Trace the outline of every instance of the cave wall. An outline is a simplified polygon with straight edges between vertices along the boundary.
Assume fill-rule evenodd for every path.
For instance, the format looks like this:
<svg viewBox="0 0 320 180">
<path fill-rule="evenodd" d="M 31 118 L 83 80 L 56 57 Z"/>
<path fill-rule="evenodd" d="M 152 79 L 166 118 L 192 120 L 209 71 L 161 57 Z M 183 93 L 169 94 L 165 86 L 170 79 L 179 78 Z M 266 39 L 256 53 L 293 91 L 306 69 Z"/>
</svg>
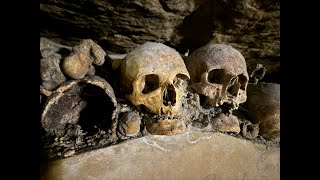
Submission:
<svg viewBox="0 0 320 180">
<path fill-rule="evenodd" d="M 243 54 L 247 61 L 248 66 L 254 66 L 258 63 L 263 64 L 267 69 L 266 77 L 269 81 L 279 83 L 280 80 L 268 75 L 277 76 L 280 70 L 280 0 L 274 0 L 164 0 L 111 0 L 107 1 L 97 0 L 40 0 L 40 36 L 47 37 L 59 43 L 72 46 L 79 42 L 80 39 L 91 38 L 107 51 L 117 53 L 126 53 L 141 44 L 147 41 L 152 41 L 161 42 L 176 49 L 183 54 L 187 52 L 191 53 L 196 49 L 212 40 L 218 43 L 224 43 L 229 44 L 237 49 Z"/>
</svg>

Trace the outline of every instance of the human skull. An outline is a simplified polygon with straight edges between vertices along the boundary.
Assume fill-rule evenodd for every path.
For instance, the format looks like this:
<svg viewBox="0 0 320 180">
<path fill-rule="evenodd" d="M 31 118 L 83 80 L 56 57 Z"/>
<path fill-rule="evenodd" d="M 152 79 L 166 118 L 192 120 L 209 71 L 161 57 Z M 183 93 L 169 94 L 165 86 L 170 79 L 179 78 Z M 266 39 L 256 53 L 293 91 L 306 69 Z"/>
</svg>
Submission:
<svg viewBox="0 0 320 180">
<path fill-rule="evenodd" d="M 190 77 L 183 60 L 179 53 L 175 50 L 161 43 L 150 42 L 146 42 L 129 53 L 125 58 L 120 68 L 120 88 L 127 96 L 128 100 L 130 100 L 132 104 L 139 107 L 143 106 L 150 112 L 159 115 L 164 115 L 169 116 L 174 115 L 178 115 L 182 104 L 181 99 L 183 95 L 183 89 L 181 85 Z"/>
<path fill-rule="evenodd" d="M 198 49 L 185 59 L 186 66 L 191 76 L 191 86 L 200 96 L 200 100 L 203 100 L 205 105 L 211 105 L 218 106 L 226 104 L 229 110 L 233 110 L 238 108 L 239 104 L 245 102 L 247 98 L 246 93 L 247 84 L 249 79 L 245 59 L 241 53 L 229 45 L 221 44 L 216 44 L 211 42 L 206 45 Z"/>
<path fill-rule="evenodd" d="M 274 142 L 280 142 L 280 84 L 274 83 L 270 83 L 260 82 L 256 84 L 249 83 L 248 87 L 248 91 L 247 93 L 248 99 L 246 103 L 248 108 L 248 114 L 251 121 L 259 124 L 260 134 L 263 137 Z"/>
</svg>

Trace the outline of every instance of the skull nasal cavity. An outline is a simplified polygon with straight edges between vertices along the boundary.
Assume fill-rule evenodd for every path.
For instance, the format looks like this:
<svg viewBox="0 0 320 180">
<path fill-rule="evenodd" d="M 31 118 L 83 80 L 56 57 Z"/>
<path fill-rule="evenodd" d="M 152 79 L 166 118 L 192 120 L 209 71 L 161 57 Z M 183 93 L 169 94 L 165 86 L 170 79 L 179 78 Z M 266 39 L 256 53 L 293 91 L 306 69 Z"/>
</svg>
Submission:
<svg viewBox="0 0 320 180">
<path fill-rule="evenodd" d="M 208 82 L 217 84 L 221 84 L 222 82 L 222 78 L 224 74 L 224 70 L 220 69 L 213 69 L 215 70 L 211 70 L 208 74 Z"/>
<path fill-rule="evenodd" d="M 146 94 L 155 90 L 159 88 L 159 79 L 158 75 L 152 74 L 148 75 L 145 76 L 145 81 L 144 88 L 142 92 L 142 93 Z"/>
<path fill-rule="evenodd" d="M 248 80 L 249 79 L 245 78 L 247 77 L 242 74 L 238 75 L 238 81 L 240 84 L 240 88 L 241 90 L 245 90 L 246 88 L 246 84 Z"/>
<path fill-rule="evenodd" d="M 230 83 L 227 89 L 228 93 L 229 93 L 234 96 L 236 96 L 238 92 L 237 84 L 238 85 L 237 77 L 235 77 L 231 79 L 230 82 Z"/>
<path fill-rule="evenodd" d="M 166 106 L 170 105 L 168 104 L 170 103 L 173 107 L 176 103 L 176 93 L 173 85 L 169 85 L 165 88 L 163 96 L 163 104 Z"/>
</svg>

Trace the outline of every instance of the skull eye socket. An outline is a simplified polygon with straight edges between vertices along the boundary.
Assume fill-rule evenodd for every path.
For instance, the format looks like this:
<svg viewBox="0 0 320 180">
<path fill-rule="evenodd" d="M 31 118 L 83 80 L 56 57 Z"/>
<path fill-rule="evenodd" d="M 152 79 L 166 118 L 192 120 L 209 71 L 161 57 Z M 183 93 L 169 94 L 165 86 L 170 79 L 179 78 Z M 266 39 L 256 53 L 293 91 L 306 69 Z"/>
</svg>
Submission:
<svg viewBox="0 0 320 180">
<path fill-rule="evenodd" d="M 240 84 L 240 88 L 241 90 L 245 90 L 246 88 L 246 84 L 247 80 L 246 76 L 242 75 L 244 74 L 239 74 L 241 75 L 238 75 L 238 81 Z"/>
<path fill-rule="evenodd" d="M 176 87 L 180 85 L 178 84 L 180 84 L 190 78 L 187 78 L 189 77 L 183 74 L 177 74 L 173 81 L 173 83 Z"/>
<path fill-rule="evenodd" d="M 145 81 L 144 88 L 142 92 L 142 93 L 146 94 L 151 92 L 159 88 L 159 79 L 158 75 L 152 74 L 148 75 L 145 76 Z"/>
<path fill-rule="evenodd" d="M 222 84 L 222 78 L 224 74 L 224 70 L 220 69 L 213 69 L 215 70 L 211 70 L 208 74 L 208 82 L 218 84 Z"/>
</svg>

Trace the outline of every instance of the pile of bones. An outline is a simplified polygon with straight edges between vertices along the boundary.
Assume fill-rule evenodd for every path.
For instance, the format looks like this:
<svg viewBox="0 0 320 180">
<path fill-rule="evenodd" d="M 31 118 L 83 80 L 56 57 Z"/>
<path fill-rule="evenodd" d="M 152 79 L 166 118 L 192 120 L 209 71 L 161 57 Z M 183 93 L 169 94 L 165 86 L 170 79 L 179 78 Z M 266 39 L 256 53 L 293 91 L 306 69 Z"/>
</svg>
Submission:
<svg viewBox="0 0 320 180">
<path fill-rule="evenodd" d="M 279 145 L 280 139 L 279 84 L 269 83 L 257 83 L 265 71 L 261 65 L 249 75 L 247 69 L 245 58 L 240 52 L 229 45 L 210 42 L 187 56 L 181 54 L 172 48 L 158 42 L 146 42 L 124 56 L 108 54 L 96 43 L 90 39 L 81 40 L 78 44 L 72 47 L 59 44 L 41 36 L 40 41 L 40 66 L 41 144 L 43 154 L 50 159 L 63 158 L 87 151 L 108 146 L 132 139 L 148 135 L 162 135 L 171 136 L 193 131 L 219 132 L 246 139 L 265 141 Z M 249 77 L 255 81 L 249 81 Z"/>
</svg>

